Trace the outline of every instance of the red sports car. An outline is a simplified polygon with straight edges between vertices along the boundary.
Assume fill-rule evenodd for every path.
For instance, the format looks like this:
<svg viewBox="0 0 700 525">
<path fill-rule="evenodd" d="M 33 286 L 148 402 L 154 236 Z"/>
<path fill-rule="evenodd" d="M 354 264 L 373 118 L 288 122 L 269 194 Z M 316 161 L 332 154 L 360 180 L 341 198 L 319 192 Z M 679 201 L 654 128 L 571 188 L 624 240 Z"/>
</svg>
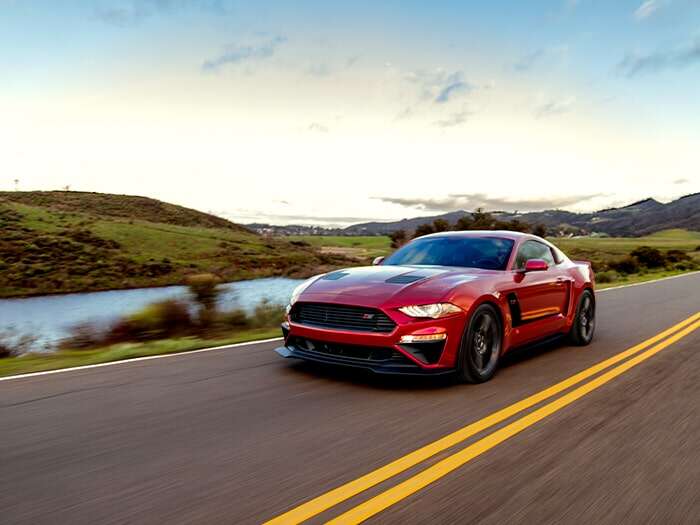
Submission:
<svg viewBox="0 0 700 525">
<path fill-rule="evenodd" d="M 551 243 L 533 235 L 504 231 L 439 232 L 417 238 L 386 258 L 377 258 L 373 266 L 344 269 L 313 277 L 299 286 L 293 293 L 286 320 L 283 324 L 284 345 L 276 350 L 282 356 L 330 364 L 365 368 L 380 373 L 434 374 L 455 373 L 464 382 L 484 382 L 492 377 L 502 356 L 513 348 L 564 335 L 576 346 L 591 343 L 595 327 L 594 275 L 589 262 L 573 262 Z"/>
</svg>

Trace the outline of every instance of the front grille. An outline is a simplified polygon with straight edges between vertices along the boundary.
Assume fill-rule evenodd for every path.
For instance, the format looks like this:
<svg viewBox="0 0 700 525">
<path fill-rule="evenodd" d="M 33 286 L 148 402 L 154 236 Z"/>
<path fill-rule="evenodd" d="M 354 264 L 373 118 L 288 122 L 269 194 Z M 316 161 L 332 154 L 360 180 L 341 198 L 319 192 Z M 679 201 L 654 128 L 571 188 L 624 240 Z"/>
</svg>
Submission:
<svg viewBox="0 0 700 525">
<path fill-rule="evenodd" d="M 371 308 L 323 303 L 296 303 L 291 312 L 291 320 L 299 324 L 319 327 L 353 331 L 387 333 L 392 332 L 396 325 L 386 314 L 379 310 Z"/>
<path fill-rule="evenodd" d="M 314 340 L 298 337 L 293 337 L 287 344 L 293 346 L 297 349 L 306 353 L 343 358 L 348 361 L 370 362 L 387 364 L 391 363 L 404 364 L 410 362 L 400 352 L 388 347 L 377 347 L 352 345 Z"/>
</svg>

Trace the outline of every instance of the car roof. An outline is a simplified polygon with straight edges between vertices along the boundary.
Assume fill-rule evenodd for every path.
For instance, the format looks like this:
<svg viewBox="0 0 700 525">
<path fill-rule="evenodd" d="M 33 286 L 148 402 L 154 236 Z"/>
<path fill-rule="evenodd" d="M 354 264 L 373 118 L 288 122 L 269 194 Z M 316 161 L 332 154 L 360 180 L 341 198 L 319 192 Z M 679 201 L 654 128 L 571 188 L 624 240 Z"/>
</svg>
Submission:
<svg viewBox="0 0 700 525">
<path fill-rule="evenodd" d="M 495 237 L 513 240 L 515 241 L 526 238 L 529 239 L 542 240 L 538 237 L 527 233 L 504 230 L 467 230 L 465 231 L 456 231 L 440 232 L 424 236 L 419 238 L 438 237 L 476 238 L 491 238 Z"/>
</svg>

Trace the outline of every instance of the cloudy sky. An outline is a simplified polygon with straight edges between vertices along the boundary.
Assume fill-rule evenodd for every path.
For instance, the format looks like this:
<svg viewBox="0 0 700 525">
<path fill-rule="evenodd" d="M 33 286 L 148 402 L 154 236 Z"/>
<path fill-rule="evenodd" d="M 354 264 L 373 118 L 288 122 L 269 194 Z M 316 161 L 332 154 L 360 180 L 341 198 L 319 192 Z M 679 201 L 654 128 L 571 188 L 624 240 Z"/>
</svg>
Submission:
<svg viewBox="0 0 700 525">
<path fill-rule="evenodd" d="M 378 1 L 76 0 L 0 0 L 0 189 L 70 189 L 144 195 L 213 212 L 243 222 L 346 224 L 371 219 L 385 220 L 474 207 L 525 211 L 554 207 L 586 211 L 652 196 L 662 201 L 700 190 L 700 0 L 595 1 L 575 0 L 489 2 L 388 0 Z"/>
</svg>

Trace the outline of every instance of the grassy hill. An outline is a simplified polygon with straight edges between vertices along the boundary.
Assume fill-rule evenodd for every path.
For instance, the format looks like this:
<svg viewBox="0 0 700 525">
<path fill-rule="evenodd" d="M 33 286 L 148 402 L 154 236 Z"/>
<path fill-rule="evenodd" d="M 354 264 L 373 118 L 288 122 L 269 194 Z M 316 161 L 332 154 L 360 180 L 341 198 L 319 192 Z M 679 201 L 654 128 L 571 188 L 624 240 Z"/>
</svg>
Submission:
<svg viewBox="0 0 700 525">
<path fill-rule="evenodd" d="M 265 238 L 227 220 L 190 209 L 142 197 L 76 192 L 0 192 L 0 297 L 180 284 L 188 274 L 211 272 L 228 281 L 271 276 L 304 277 L 324 270 L 357 263 L 339 254 L 323 253 L 304 242 Z"/>
</svg>

